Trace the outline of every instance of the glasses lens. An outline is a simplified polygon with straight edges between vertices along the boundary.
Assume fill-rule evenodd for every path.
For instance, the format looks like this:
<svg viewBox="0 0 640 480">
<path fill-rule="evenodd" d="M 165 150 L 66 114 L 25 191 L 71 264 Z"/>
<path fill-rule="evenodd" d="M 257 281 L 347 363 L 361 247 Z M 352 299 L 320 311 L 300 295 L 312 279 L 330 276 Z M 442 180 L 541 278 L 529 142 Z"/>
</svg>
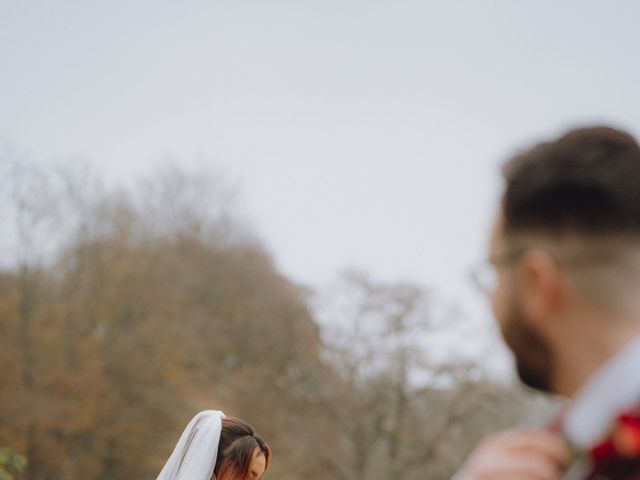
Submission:
<svg viewBox="0 0 640 480">
<path fill-rule="evenodd" d="M 472 278 L 477 287 L 481 291 L 486 294 L 491 294 L 495 290 L 497 283 L 497 273 L 492 265 L 485 263 L 475 268 L 472 273 Z"/>
</svg>

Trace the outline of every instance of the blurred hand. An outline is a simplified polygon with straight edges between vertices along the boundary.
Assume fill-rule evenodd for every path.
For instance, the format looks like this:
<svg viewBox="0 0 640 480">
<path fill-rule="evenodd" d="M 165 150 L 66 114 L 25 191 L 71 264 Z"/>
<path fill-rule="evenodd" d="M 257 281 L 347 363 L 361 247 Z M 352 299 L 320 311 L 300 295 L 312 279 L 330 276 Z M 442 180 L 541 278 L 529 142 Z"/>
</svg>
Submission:
<svg viewBox="0 0 640 480">
<path fill-rule="evenodd" d="M 513 429 L 485 438 L 470 455 L 465 463 L 453 479 L 458 480 L 556 480 L 560 479 L 570 460 L 571 456 L 569 447 L 564 439 L 560 435 L 541 429 Z"/>
</svg>

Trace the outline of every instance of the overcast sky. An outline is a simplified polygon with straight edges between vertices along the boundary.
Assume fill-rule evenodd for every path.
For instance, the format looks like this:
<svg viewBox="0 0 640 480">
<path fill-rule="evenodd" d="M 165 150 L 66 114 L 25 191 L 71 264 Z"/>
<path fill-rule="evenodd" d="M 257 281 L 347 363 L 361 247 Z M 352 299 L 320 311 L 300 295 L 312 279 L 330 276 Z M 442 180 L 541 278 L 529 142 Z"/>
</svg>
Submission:
<svg viewBox="0 0 640 480">
<path fill-rule="evenodd" d="M 13 145 L 43 164 L 80 156 L 113 181 L 124 181 L 150 171 L 169 157 L 189 165 L 197 161 L 224 170 L 240 183 L 246 210 L 280 267 L 292 279 L 308 285 L 323 285 L 345 266 L 361 267 L 381 279 L 410 279 L 434 288 L 442 298 L 459 299 L 475 314 L 476 305 L 466 270 L 482 255 L 500 186 L 499 165 L 515 149 L 575 125 L 608 122 L 640 135 L 640 111 L 637 91 L 640 84 L 640 3 L 633 1 L 552 0 L 538 1 L 350 1 L 138 0 L 134 1 L 0 0 L 0 143 Z"/>
</svg>

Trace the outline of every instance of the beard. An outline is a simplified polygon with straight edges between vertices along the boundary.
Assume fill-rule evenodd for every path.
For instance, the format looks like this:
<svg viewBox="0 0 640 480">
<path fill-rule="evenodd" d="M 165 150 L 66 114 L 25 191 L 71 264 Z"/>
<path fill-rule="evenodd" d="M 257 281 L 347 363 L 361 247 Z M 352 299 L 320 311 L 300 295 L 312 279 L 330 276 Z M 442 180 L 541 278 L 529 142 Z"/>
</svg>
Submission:
<svg viewBox="0 0 640 480">
<path fill-rule="evenodd" d="M 550 349 L 542 337 L 530 327 L 517 296 L 514 294 L 502 332 L 505 342 L 514 355 L 517 374 L 523 384 L 537 390 L 548 393 L 552 393 L 552 357 Z"/>
</svg>

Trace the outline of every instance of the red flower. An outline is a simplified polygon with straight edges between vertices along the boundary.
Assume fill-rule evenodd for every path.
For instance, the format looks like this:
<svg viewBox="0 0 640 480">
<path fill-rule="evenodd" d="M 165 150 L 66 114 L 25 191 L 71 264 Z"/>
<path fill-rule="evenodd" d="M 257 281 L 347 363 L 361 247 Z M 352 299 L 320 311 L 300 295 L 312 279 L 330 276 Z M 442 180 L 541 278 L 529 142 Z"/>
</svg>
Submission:
<svg viewBox="0 0 640 480">
<path fill-rule="evenodd" d="M 640 413 L 635 411 L 631 412 L 626 412 L 618 416 L 608 437 L 591 449 L 589 453 L 593 461 L 597 464 L 605 463 L 612 459 L 640 457 Z"/>
<path fill-rule="evenodd" d="M 640 456 L 640 417 L 636 414 L 624 414 L 619 417 L 617 422 L 618 428 L 612 435 L 612 439 L 617 451 L 619 452 L 622 457 L 629 458 Z"/>
</svg>

